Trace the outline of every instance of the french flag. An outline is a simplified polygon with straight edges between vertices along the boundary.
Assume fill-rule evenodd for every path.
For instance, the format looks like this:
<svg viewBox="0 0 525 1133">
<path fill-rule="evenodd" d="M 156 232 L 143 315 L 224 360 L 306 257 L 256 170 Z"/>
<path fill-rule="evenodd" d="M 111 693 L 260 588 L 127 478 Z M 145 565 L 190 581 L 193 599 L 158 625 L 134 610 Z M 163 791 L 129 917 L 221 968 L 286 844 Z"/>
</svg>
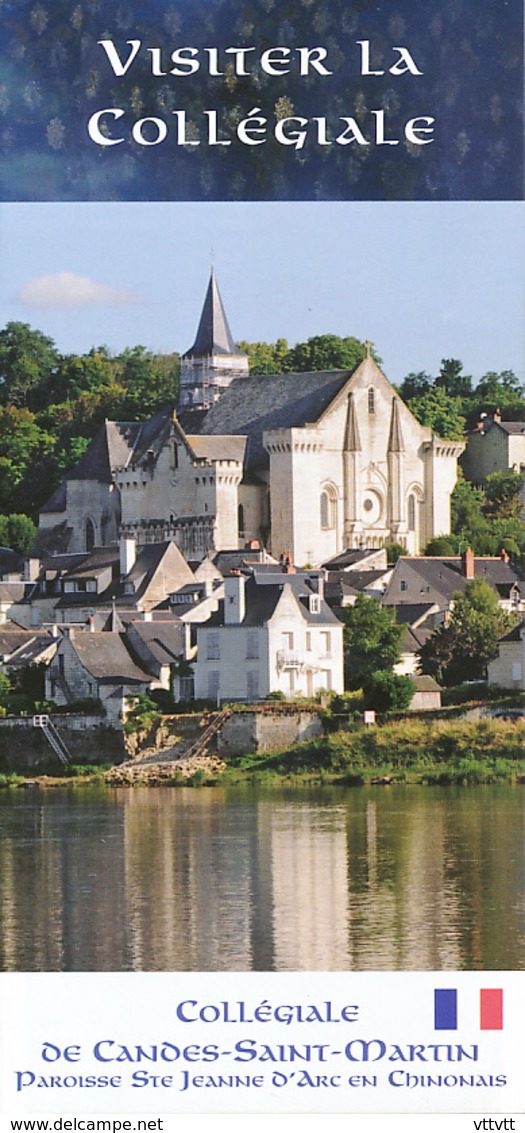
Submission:
<svg viewBox="0 0 525 1133">
<path fill-rule="evenodd" d="M 434 1030 L 458 1030 L 458 989 L 446 988 L 440 988 L 434 990 Z M 479 991 L 479 1025 L 481 1030 L 494 1031 L 503 1029 L 503 989 L 486 988 Z"/>
</svg>

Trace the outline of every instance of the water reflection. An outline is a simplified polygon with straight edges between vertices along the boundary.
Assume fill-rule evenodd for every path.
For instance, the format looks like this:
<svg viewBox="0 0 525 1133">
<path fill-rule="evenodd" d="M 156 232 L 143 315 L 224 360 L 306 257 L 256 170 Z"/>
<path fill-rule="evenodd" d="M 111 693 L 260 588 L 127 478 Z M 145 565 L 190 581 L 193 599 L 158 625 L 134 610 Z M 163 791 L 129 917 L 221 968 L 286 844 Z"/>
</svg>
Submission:
<svg viewBox="0 0 525 1133">
<path fill-rule="evenodd" d="M 525 954 L 524 817 L 522 789 L 505 786 L 466 789 L 394 788 L 259 793 L 216 789 L 4 791 L 0 796 L 0 969 L 5 970 L 360 970 L 521 969 Z"/>
</svg>

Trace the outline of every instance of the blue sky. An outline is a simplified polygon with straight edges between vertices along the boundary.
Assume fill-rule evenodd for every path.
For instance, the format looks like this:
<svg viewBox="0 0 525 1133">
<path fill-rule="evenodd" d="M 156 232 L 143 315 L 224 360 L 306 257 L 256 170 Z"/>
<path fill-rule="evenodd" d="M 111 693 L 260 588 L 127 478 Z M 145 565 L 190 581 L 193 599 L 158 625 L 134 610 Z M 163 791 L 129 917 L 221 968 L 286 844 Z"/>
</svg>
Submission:
<svg viewBox="0 0 525 1133">
<path fill-rule="evenodd" d="M 437 373 L 442 357 L 458 357 L 476 380 L 488 370 L 513 369 L 525 382 L 525 205 L 521 203 L 371 203 L 365 202 L 205 203 L 144 203 L 0 204 L 0 326 L 13 319 L 25 322 L 51 336 L 61 351 L 79 353 L 103 343 L 115 351 L 139 343 L 156 352 L 183 351 L 192 344 L 207 283 L 212 255 L 234 338 L 251 341 L 287 338 L 290 344 L 324 332 L 373 340 L 391 380 L 398 383 L 410 370 Z"/>
</svg>

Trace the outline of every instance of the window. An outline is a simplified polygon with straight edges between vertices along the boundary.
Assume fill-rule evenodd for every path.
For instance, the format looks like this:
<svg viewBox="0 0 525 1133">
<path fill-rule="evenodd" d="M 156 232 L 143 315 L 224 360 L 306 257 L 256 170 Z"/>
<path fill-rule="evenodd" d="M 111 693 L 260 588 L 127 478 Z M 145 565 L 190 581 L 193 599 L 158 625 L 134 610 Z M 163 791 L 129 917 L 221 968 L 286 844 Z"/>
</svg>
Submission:
<svg viewBox="0 0 525 1133">
<path fill-rule="evenodd" d="M 283 649 L 292 651 L 294 647 L 294 636 L 292 632 L 283 632 L 282 636 L 283 644 Z"/>
<path fill-rule="evenodd" d="M 400 590 L 403 591 L 407 591 L 408 589 L 408 582 L 405 580 L 401 580 L 400 585 Z"/>
<path fill-rule="evenodd" d="M 306 649 L 307 651 L 311 651 L 312 647 L 311 640 L 311 632 L 307 630 L 306 635 Z"/>
<path fill-rule="evenodd" d="M 309 609 L 310 613 L 315 614 L 320 614 L 320 599 L 319 595 L 315 594 L 309 596 Z"/>
<path fill-rule="evenodd" d="M 178 444 L 174 442 L 173 447 L 173 468 L 177 470 L 179 462 L 178 457 Z"/>
<path fill-rule="evenodd" d="M 257 632 L 249 632 L 247 635 L 247 644 L 246 655 L 247 659 L 259 659 L 259 636 Z"/>
<path fill-rule="evenodd" d="M 415 497 L 412 493 L 408 499 L 408 527 L 409 531 L 414 532 L 416 529 L 416 501 Z"/>
<path fill-rule="evenodd" d="M 93 521 L 88 517 L 85 524 L 85 548 L 88 552 L 92 550 L 95 544 L 95 529 Z"/>
<path fill-rule="evenodd" d="M 247 675 L 247 695 L 248 701 L 252 702 L 259 699 L 259 674 L 257 670 L 248 670 Z"/>
<path fill-rule="evenodd" d="M 335 529 L 337 521 L 337 494 L 334 485 L 326 485 L 322 491 L 320 499 L 320 521 L 321 529 L 326 530 Z"/>
<path fill-rule="evenodd" d="M 213 670 L 208 673 L 207 691 L 208 693 L 208 699 L 216 700 L 219 694 L 220 680 L 220 674 L 218 670 Z"/>
<path fill-rule="evenodd" d="M 93 593 L 97 593 L 97 583 L 95 579 L 88 579 L 86 584 L 86 588 L 88 592 Z"/>
<path fill-rule="evenodd" d="M 513 682 L 521 682 L 521 662 L 512 662 L 512 678 Z"/>
<path fill-rule="evenodd" d="M 324 632 L 324 630 L 321 634 L 321 655 L 326 657 L 331 656 L 331 636 L 330 632 Z"/>
<path fill-rule="evenodd" d="M 207 638 L 207 660 L 220 659 L 220 638 L 218 633 L 208 633 Z"/>
<path fill-rule="evenodd" d="M 238 509 L 238 534 L 240 539 L 244 539 L 245 529 L 245 525 L 244 508 L 242 504 L 239 504 Z"/>
<path fill-rule="evenodd" d="M 368 392 L 368 414 L 375 414 L 375 391 L 373 387 L 369 387 Z"/>
</svg>

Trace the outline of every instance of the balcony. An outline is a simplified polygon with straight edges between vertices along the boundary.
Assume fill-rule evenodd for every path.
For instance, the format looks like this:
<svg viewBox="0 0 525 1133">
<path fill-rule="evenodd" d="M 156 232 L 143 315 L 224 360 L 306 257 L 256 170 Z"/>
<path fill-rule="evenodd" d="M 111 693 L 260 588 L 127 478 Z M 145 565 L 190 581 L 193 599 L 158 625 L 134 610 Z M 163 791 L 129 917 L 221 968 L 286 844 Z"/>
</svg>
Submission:
<svg viewBox="0 0 525 1133">
<path fill-rule="evenodd" d="M 289 669 L 301 670 L 306 664 L 306 656 L 304 652 L 300 651 L 288 650 L 282 649 L 277 651 L 276 656 L 276 666 L 278 670 Z"/>
</svg>

